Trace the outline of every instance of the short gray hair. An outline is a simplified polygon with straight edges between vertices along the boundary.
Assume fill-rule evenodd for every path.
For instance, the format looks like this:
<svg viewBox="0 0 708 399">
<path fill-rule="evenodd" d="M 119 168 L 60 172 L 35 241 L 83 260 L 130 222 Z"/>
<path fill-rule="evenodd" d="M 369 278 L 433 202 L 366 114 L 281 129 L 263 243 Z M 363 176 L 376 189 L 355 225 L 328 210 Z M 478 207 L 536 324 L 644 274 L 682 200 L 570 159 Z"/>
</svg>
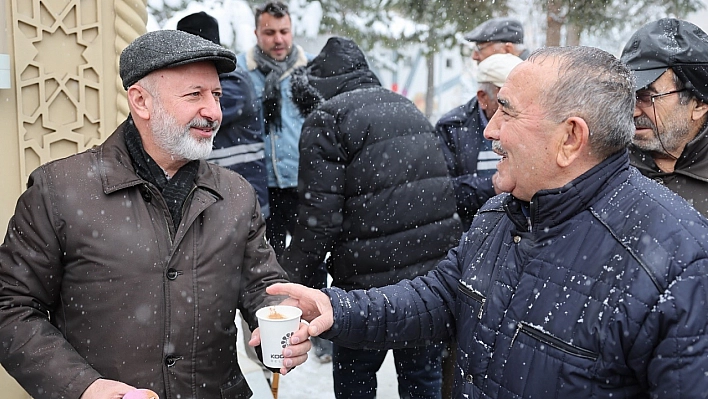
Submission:
<svg viewBox="0 0 708 399">
<path fill-rule="evenodd" d="M 496 92 L 498 88 L 497 86 L 490 82 L 482 82 L 478 84 L 478 90 L 480 90 L 486 93 L 488 97 L 494 101 L 496 101 Z"/>
<path fill-rule="evenodd" d="M 618 151 L 628 147 L 632 140 L 635 130 L 633 114 L 635 105 L 634 77 L 630 70 L 614 56 L 598 48 L 579 46 L 575 47 L 548 47 L 539 49 L 533 52 L 528 60 L 532 62 L 552 57 L 558 61 L 558 78 L 550 87 L 544 88 L 540 95 L 541 105 L 546 111 L 546 118 L 559 123 L 573 116 L 581 117 L 587 124 L 590 131 L 590 146 L 593 153 L 601 160 Z"/>
</svg>

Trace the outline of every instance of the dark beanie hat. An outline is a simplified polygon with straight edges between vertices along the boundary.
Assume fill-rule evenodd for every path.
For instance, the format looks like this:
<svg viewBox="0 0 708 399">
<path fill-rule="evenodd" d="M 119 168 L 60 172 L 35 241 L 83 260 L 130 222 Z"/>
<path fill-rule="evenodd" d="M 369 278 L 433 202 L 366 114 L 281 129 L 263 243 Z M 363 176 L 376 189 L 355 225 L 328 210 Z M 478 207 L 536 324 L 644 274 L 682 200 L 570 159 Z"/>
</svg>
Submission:
<svg viewBox="0 0 708 399">
<path fill-rule="evenodd" d="M 665 18 L 646 24 L 634 33 L 624 48 L 620 59 L 635 73 L 636 81 L 635 88 L 638 90 L 646 87 L 655 81 L 670 67 L 690 92 L 703 102 L 708 102 L 708 35 L 695 25 L 689 22 L 672 18 Z"/>
<path fill-rule="evenodd" d="M 219 45 L 192 34 L 176 30 L 159 30 L 144 34 L 133 41 L 121 52 L 119 71 L 125 89 L 126 89 L 148 74 L 159 69 L 178 66 L 196 62 L 207 61 L 213 62 L 219 74 L 233 71 L 236 66 L 235 53 Z"/>
<path fill-rule="evenodd" d="M 178 30 L 190 33 L 211 41 L 216 44 L 221 44 L 218 23 L 215 18 L 203 11 L 197 13 L 191 14 L 178 21 L 177 26 L 177 30 Z"/>
</svg>

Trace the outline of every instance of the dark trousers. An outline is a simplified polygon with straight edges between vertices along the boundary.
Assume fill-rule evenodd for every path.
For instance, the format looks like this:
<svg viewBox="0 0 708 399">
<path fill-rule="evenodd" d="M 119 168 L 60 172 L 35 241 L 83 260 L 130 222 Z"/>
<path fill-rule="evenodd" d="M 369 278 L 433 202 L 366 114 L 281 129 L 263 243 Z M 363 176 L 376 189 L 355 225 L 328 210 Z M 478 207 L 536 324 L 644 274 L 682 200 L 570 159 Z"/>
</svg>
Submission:
<svg viewBox="0 0 708 399">
<path fill-rule="evenodd" d="M 297 188 L 279 188 L 269 187 L 270 216 L 266 220 L 267 231 L 266 236 L 270 244 L 273 248 L 279 260 L 286 247 L 286 239 L 287 233 L 293 234 L 297 219 L 297 210 L 299 202 Z"/>
<path fill-rule="evenodd" d="M 419 347 L 393 350 L 393 354 L 398 378 L 398 388 L 400 399 L 441 399 L 441 360 L 442 344 L 437 344 Z M 376 395 L 377 384 L 376 373 L 380 368 L 388 351 L 382 350 L 356 350 L 343 347 L 335 344 L 333 348 L 333 374 L 335 395 L 336 399 L 374 399 Z"/>
</svg>

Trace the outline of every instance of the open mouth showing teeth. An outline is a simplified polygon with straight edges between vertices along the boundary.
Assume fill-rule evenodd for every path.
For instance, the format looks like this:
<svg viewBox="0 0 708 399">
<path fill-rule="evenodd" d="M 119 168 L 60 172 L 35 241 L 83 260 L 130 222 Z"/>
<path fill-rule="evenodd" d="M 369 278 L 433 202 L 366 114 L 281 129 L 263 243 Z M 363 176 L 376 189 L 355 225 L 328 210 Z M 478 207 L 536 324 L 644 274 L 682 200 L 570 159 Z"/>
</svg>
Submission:
<svg viewBox="0 0 708 399">
<path fill-rule="evenodd" d="M 503 158 L 504 160 L 507 156 L 507 152 L 503 150 L 500 143 L 496 140 L 492 142 L 492 151 Z"/>
</svg>

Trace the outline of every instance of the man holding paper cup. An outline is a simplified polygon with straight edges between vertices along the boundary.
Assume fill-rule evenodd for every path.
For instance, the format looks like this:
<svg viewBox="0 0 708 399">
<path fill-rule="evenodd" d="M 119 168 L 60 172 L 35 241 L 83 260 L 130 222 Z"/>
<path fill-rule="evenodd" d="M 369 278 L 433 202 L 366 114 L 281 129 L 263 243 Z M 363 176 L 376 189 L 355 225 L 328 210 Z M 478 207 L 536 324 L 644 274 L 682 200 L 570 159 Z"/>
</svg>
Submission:
<svg viewBox="0 0 708 399">
<path fill-rule="evenodd" d="M 149 389 L 162 399 L 193 398 L 248 398 L 253 395 L 238 365 L 236 313 L 239 309 L 251 328 L 256 328 L 256 310 L 281 302 L 265 293 L 266 286 L 287 281 L 265 236 L 265 225 L 255 190 L 243 177 L 227 169 L 205 162 L 222 119 L 220 100 L 222 90 L 218 74 L 235 70 L 235 55 L 223 47 L 186 32 L 165 30 L 147 33 L 130 44 L 120 55 L 120 74 L 130 109 L 129 118 L 97 148 L 41 166 L 30 175 L 27 189 L 20 198 L 0 252 L 0 364 L 35 398 L 101 399 L 131 397 L 136 388 Z M 288 337 L 280 369 L 283 374 L 306 360 L 310 345 L 306 329 L 297 323 Z"/>
</svg>

